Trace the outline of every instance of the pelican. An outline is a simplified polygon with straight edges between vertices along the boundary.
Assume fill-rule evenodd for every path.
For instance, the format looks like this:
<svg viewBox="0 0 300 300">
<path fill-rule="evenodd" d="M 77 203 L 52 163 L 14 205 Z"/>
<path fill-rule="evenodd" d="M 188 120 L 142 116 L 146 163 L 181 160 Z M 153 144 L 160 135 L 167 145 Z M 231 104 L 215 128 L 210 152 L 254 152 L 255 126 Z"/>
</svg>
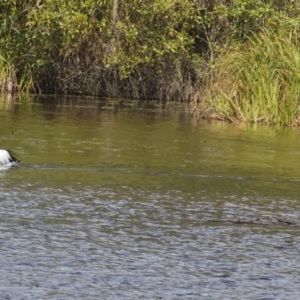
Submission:
<svg viewBox="0 0 300 300">
<path fill-rule="evenodd" d="M 9 167 L 14 165 L 20 161 L 10 150 L 0 149 L 0 166 L 3 167 Z"/>
</svg>

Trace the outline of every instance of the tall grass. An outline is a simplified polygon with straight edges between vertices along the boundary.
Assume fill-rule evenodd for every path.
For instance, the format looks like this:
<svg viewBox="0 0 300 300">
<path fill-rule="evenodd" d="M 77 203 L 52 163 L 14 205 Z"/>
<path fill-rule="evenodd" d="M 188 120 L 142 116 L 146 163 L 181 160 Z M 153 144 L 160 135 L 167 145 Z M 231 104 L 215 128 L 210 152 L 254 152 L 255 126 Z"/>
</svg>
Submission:
<svg viewBox="0 0 300 300">
<path fill-rule="evenodd" d="M 0 92 L 6 91 L 8 92 L 12 92 L 16 90 L 17 88 L 16 71 L 15 73 L 14 67 L 10 64 L 0 55 Z"/>
<path fill-rule="evenodd" d="M 300 28 L 300 20 L 294 20 L 283 23 L 276 31 L 264 28 L 261 33 L 253 35 L 246 43 L 233 46 L 223 52 L 215 62 L 213 67 L 207 78 L 207 90 L 205 99 L 203 105 L 211 110 L 211 114 L 216 118 L 234 121 L 246 121 L 255 122 L 278 123 L 288 125 L 300 125 L 300 119 L 299 103 L 300 99 L 300 42 L 299 38 Z"/>
<path fill-rule="evenodd" d="M 24 67 L 22 72 L 16 70 L 13 63 L 11 63 L 0 55 L 0 92 L 10 92 L 12 93 L 17 92 L 21 92 L 20 91 L 29 93 L 29 92 L 34 90 L 34 82 L 31 68 L 26 66 Z"/>
</svg>

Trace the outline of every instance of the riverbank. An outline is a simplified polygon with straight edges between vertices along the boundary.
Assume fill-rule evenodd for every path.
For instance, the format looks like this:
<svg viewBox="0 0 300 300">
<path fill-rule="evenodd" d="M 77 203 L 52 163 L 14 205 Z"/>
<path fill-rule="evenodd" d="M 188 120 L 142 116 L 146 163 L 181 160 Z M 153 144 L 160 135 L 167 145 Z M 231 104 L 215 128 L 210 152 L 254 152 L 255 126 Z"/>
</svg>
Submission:
<svg viewBox="0 0 300 300">
<path fill-rule="evenodd" d="M 12 92 L 20 91 L 47 94 L 59 93 L 64 94 L 91 95 L 140 99 L 155 99 L 167 101 L 178 101 L 190 103 L 191 111 L 195 116 L 233 121 L 242 121 L 276 123 L 291 125 L 298 125 L 298 66 L 299 56 L 297 36 L 299 25 L 299 9 L 292 0 L 284 4 L 267 4 L 262 1 L 230 1 L 225 5 L 219 0 L 213 4 L 206 1 L 160 1 L 80 1 L 71 0 L 67 3 L 56 0 L 49 0 L 44 2 L 8 3 L 0 5 L 4 18 L 0 40 L 3 46 L 0 52 L 0 90 Z M 292 48 L 292 53 L 286 50 Z"/>
</svg>

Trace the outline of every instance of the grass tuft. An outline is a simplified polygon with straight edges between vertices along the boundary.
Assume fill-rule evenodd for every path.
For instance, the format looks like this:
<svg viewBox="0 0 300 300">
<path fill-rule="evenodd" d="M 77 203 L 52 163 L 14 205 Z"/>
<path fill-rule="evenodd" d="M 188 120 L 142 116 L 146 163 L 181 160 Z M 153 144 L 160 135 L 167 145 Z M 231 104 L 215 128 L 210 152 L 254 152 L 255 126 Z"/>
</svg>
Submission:
<svg viewBox="0 0 300 300">
<path fill-rule="evenodd" d="M 216 118 L 224 120 L 248 122 L 265 122 L 271 124 L 277 123 L 287 125 L 300 125 L 300 119 L 299 107 L 300 93 L 300 42 L 299 38 L 300 24 L 300 20 L 296 19 L 282 24 L 276 31 L 269 29 L 263 29 L 261 33 L 254 35 L 248 39 L 246 43 L 235 45 L 225 50 L 214 63 L 211 71 L 207 77 L 207 88 L 204 106 L 210 109 L 212 113 Z"/>
<path fill-rule="evenodd" d="M 0 55 L 0 91 L 3 92 L 12 92 L 16 90 L 17 88 L 16 72 L 15 71 L 12 65 L 10 64 Z"/>
</svg>

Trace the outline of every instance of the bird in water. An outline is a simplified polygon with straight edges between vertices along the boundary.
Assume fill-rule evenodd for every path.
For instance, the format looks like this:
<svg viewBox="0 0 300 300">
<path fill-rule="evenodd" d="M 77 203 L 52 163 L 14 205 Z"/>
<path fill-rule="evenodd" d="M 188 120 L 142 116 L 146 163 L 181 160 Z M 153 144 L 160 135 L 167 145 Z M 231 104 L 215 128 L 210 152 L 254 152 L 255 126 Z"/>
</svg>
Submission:
<svg viewBox="0 0 300 300">
<path fill-rule="evenodd" d="M 0 149 L 0 166 L 3 167 L 9 167 L 14 165 L 20 161 L 10 150 Z"/>
</svg>

